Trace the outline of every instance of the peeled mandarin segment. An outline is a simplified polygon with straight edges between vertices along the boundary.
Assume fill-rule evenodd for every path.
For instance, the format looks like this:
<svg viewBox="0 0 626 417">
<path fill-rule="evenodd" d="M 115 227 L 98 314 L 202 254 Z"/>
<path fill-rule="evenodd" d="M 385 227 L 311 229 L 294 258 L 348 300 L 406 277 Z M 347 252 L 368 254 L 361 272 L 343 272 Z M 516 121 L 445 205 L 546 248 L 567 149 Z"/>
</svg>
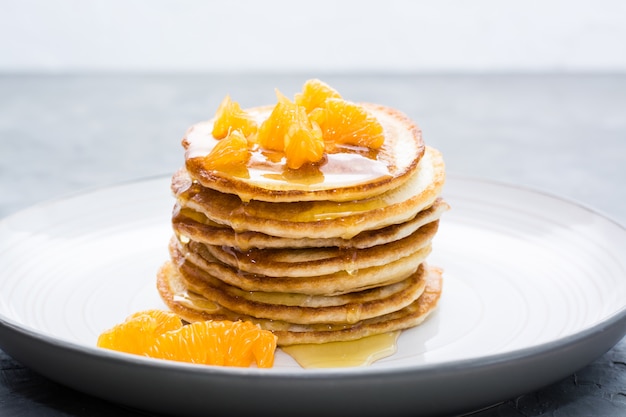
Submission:
<svg viewBox="0 0 626 417">
<path fill-rule="evenodd" d="M 245 137 L 249 136 L 257 132 L 257 123 L 248 113 L 241 109 L 240 105 L 236 102 L 232 101 L 228 94 L 223 100 L 217 110 L 212 132 L 213 137 L 217 139 L 222 139 L 228 136 L 229 132 L 236 130 L 240 130 Z"/>
<path fill-rule="evenodd" d="M 173 360 L 194 363 L 204 363 L 207 352 L 196 347 L 198 341 L 195 338 L 194 331 L 199 325 L 188 325 L 178 330 L 162 334 L 155 340 L 153 344 L 146 352 L 148 356 L 153 358 Z"/>
<path fill-rule="evenodd" d="M 384 129 L 377 119 L 360 106 L 342 99 L 331 98 L 327 100 L 323 115 L 319 114 L 315 116 L 315 120 L 319 120 L 325 141 L 333 143 L 366 147 L 372 149 L 378 149 L 384 144 Z"/>
<path fill-rule="evenodd" d="M 203 359 L 198 361 L 201 363 L 222 366 L 226 365 L 228 352 L 224 349 L 215 348 L 217 347 L 225 345 L 224 335 L 226 323 L 224 322 L 201 322 L 201 324 L 195 324 L 199 329 L 197 333 L 204 335 L 203 342 L 208 347 L 203 351 L 207 354 Z"/>
<path fill-rule="evenodd" d="M 214 147 L 209 154 L 204 157 L 204 165 L 206 169 L 213 170 L 225 170 L 246 164 L 250 157 L 250 151 L 248 147 L 248 142 L 243 133 L 238 130 L 234 130 L 225 138 L 219 141 Z"/>
<path fill-rule="evenodd" d="M 252 323 L 244 322 L 216 321 L 199 321 L 186 326 L 178 330 L 165 333 L 158 337 L 153 345 L 147 352 L 148 356 L 156 358 L 210 365 L 235 366 L 247 367 L 256 362 L 258 367 L 267 367 L 271 366 L 276 347 L 276 336 L 270 332 L 259 328 Z M 262 356 L 257 358 L 254 352 L 261 352 Z"/>
<path fill-rule="evenodd" d="M 295 116 L 296 110 L 296 105 L 278 91 L 276 91 L 278 101 L 268 118 L 261 124 L 254 141 L 262 147 L 268 150 L 283 151 L 285 146 L 284 138 Z"/>
<path fill-rule="evenodd" d="M 263 332 L 259 333 L 259 338 L 255 342 L 252 351 L 252 353 L 259 368 L 271 368 L 274 363 L 274 355 L 276 348 L 276 343 L 277 339 L 275 335 L 267 330 Z"/>
<path fill-rule="evenodd" d="M 295 118 L 284 139 L 285 143 L 285 153 L 288 167 L 292 169 L 297 169 L 307 163 L 314 163 L 320 161 L 324 155 L 325 147 L 322 132 L 316 122 L 312 124 L 309 120 L 304 107 L 298 106 Z"/>
<path fill-rule="evenodd" d="M 248 358 L 247 361 L 251 361 L 254 360 L 259 368 L 269 368 L 273 366 L 276 347 L 277 337 L 269 331 L 262 330 L 257 326 L 249 322 L 239 322 L 241 325 L 242 337 L 246 340 L 246 344 L 243 349 Z"/>
<path fill-rule="evenodd" d="M 127 321 L 146 315 L 152 318 L 156 322 L 155 335 L 159 335 L 168 331 L 173 330 L 179 329 L 183 326 L 182 321 L 179 316 L 174 313 L 168 311 L 160 310 L 147 310 L 145 311 L 141 311 L 133 314 L 128 317 Z"/>
<path fill-rule="evenodd" d="M 297 105 L 305 107 L 307 114 L 317 108 L 323 107 L 326 100 L 330 98 L 341 98 L 341 95 L 334 89 L 327 84 L 317 79 L 312 79 L 305 82 L 301 93 L 296 94 L 295 98 L 295 102 Z"/>
<path fill-rule="evenodd" d="M 320 126 L 325 122 L 326 118 L 326 112 L 325 108 L 324 108 L 319 107 L 314 109 L 307 115 L 309 116 L 309 120 L 313 123 L 313 122 L 319 125 Z"/>
<path fill-rule="evenodd" d="M 117 325 L 113 328 L 102 333 L 99 337 L 96 346 L 127 353 L 137 354 L 141 355 L 144 351 L 148 349 L 152 342 L 155 338 L 154 333 L 156 326 L 152 319 L 146 316 L 142 316 L 130 321 L 125 322 Z"/>
<path fill-rule="evenodd" d="M 230 329 L 227 329 L 224 334 L 226 343 L 230 348 L 226 360 L 226 365 L 231 366 L 249 366 L 254 360 L 252 353 L 252 346 L 258 337 L 258 332 L 250 328 L 247 323 L 239 322 L 235 322 Z"/>
<path fill-rule="evenodd" d="M 118 351 L 142 355 L 148 350 L 158 336 L 168 331 L 178 329 L 182 327 L 182 322 L 179 317 L 172 313 L 159 310 L 150 310 L 136 313 L 128 317 L 125 322 L 117 325 L 101 334 L 98 339 L 97 346 Z"/>
</svg>

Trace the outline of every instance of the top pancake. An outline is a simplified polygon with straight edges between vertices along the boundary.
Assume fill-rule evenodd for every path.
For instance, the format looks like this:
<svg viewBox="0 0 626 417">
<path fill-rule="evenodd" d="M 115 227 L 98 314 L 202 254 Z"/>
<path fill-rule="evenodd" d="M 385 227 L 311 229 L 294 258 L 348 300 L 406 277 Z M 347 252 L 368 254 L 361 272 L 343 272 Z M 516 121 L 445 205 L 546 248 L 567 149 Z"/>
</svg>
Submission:
<svg viewBox="0 0 626 417">
<path fill-rule="evenodd" d="M 202 161 L 218 142 L 211 134 L 214 119 L 198 123 L 189 128 L 182 142 L 185 152 L 185 166 L 190 176 L 203 186 L 225 193 L 238 195 L 243 201 L 257 200 L 272 202 L 315 201 L 346 201 L 370 198 L 402 185 L 415 171 L 425 151 L 425 147 L 419 127 L 400 111 L 384 106 L 366 103 L 359 103 L 382 124 L 385 134 L 384 145 L 377 151 L 348 147 L 337 153 L 327 153 L 322 163 L 309 166 L 305 169 L 292 170 L 285 167 L 284 159 L 275 161 L 280 155 L 255 150 L 245 169 L 229 172 L 206 169 Z M 272 106 L 249 108 L 248 113 L 255 116 L 259 124 L 270 114 Z"/>
<path fill-rule="evenodd" d="M 253 231 L 284 238 L 336 238 L 349 239 L 366 230 L 380 229 L 389 225 L 403 223 L 413 218 L 421 211 L 431 206 L 440 195 L 445 181 L 445 168 L 441 153 L 430 147 L 426 147 L 424 154 L 413 174 L 400 186 L 368 199 L 339 202 L 329 201 L 266 202 L 253 200 L 245 203 L 237 196 L 203 187 L 192 180 L 186 170 L 179 170 L 173 177 L 171 187 L 180 207 L 196 211 L 215 223 L 226 225 L 237 232 L 246 231 Z"/>
</svg>

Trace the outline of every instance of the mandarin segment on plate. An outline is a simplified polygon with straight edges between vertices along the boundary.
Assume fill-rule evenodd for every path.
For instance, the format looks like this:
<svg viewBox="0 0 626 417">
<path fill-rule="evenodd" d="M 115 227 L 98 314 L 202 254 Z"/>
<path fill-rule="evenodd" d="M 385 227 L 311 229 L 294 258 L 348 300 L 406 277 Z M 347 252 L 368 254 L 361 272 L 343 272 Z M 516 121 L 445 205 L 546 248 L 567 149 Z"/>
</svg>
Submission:
<svg viewBox="0 0 626 417">
<path fill-rule="evenodd" d="M 260 369 L 273 367 L 277 338 L 272 332 L 265 330 L 250 322 L 240 321 L 201 321 L 186 325 L 176 313 L 160 310 L 146 310 L 131 315 L 123 322 L 102 333 L 97 342 L 98 347 L 160 359 L 212 365 L 248 367 L 254 362 Z"/>
<path fill-rule="evenodd" d="M 241 109 L 239 103 L 232 101 L 229 95 L 226 95 L 217 110 L 213 127 L 212 134 L 216 139 L 221 139 L 227 137 L 230 132 L 234 130 L 240 130 L 246 138 L 256 132 L 258 127 L 254 118 L 245 111 Z"/>
<path fill-rule="evenodd" d="M 244 166 L 251 156 L 247 140 L 243 133 L 239 130 L 233 130 L 225 138 L 220 140 L 209 153 L 204 158 L 203 165 L 210 170 L 226 170 Z"/>
<path fill-rule="evenodd" d="M 323 107 L 327 99 L 332 98 L 342 98 L 338 92 L 327 84 L 317 79 L 310 79 L 303 84 L 302 92 L 295 95 L 295 102 L 297 105 L 305 107 L 307 114 L 317 108 Z"/>
<path fill-rule="evenodd" d="M 209 365 L 249 367 L 254 361 L 259 368 L 269 368 L 273 366 L 277 338 L 274 334 L 250 322 L 238 321 L 198 321 L 183 327 L 178 330 L 165 333 L 158 337 L 147 353 L 149 357 Z"/>
<path fill-rule="evenodd" d="M 306 163 L 312 163 L 319 162 L 324 156 L 325 147 L 321 129 L 317 123 L 311 123 L 303 106 L 297 106 L 295 117 L 284 139 L 285 143 L 285 153 L 288 167 L 292 169 L 297 169 Z"/>
<path fill-rule="evenodd" d="M 384 129 L 377 119 L 361 106 L 357 104 L 341 99 L 334 98 L 330 98 L 325 101 L 325 108 L 311 114 L 311 118 L 320 125 L 325 141 L 331 144 L 362 146 L 372 149 L 378 149 L 384 144 Z"/>
<path fill-rule="evenodd" d="M 102 333 L 97 340 L 97 346 L 104 348 L 141 355 L 148 351 L 149 347 L 153 345 L 155 339 L 162 334 L 172 330 L 180 329 L 183 325 L 181 319 L 175 314 L 167 311 L 157 310 L 147 310 L 132 314 L 123 322 Z"/>
</svg>

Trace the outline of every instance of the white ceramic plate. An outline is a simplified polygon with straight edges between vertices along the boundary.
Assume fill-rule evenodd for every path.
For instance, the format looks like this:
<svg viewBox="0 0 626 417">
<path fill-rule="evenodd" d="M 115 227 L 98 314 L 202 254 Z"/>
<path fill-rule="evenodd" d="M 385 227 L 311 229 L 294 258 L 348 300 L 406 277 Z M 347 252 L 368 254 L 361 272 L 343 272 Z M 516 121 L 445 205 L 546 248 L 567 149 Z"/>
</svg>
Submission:
<svg viewBox="0 0 626 417">
<path fill-rule="evenodd" d="M 278 415 L 391 415 L 460 413 L 487 406 L 562 379 L 599 356 L 620 340 L 626 332 L 626 229 L 610 220 L 580 205 L 530 190 L 492 182 L 451 177 L 443 194 L 453 209 L 444 215 L 429 262 L 444 268 L 444 292 L 438 311 L 424 324 L 401 334 L 397 353 L 366 368 L 303 370 L 288 356 L 278 352 L 275 367 L 268 370 L 211 367 L 160 361 L 95 348 L 96 336 L 131 313 L 146 308 L 163 307 L 155 288 L 155 271 L 166 258 L 172 200 L 167 177 L 108 188 L 40 205 L 6 218 L 0 224 L 0 345 L 8 354 L 47 377 L 87 393 L 146 410 L 183 415 L 259 413 Z"/>
</svg>

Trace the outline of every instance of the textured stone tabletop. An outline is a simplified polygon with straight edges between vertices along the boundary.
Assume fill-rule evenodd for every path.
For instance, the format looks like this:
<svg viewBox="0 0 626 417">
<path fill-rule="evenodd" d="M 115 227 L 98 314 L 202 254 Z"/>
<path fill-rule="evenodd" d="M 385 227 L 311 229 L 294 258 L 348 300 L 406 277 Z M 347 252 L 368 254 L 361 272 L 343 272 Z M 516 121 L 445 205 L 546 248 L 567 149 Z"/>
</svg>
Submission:
<svg viewBox="0 0 626 417">
<path fill-rule="evenodd" d="M 0 76 L 0 218 L 42 201 L 125 181 L 170 174 L 182 163 L 180 139 L 188 125 L 210 117 L 225 94 L 229 93 L 245 107 L 274 102 L 274 87 L 289 95 L 296 92 L 307 78 L 320 77 L 353 100 L 377 102 L 401 109 L 420 124 L 427 143 L 443 151 L 449 173 L 491 179 L 530 187 L 582 203 L 626 226 L 626 75 L 443 76 L 381 75 L 238 75 L 132 75 Z M 475 414 L 480 417 L 545 416 L 626 416 L 626 339 L 622 339 L 613 349 L 574 374 L 550 386 L 520 396 Z M 63 387 L 36 374 L 0 351 L 0 416 L 138 416 L 147 414 L 123 408 Z"/>
</svg>

